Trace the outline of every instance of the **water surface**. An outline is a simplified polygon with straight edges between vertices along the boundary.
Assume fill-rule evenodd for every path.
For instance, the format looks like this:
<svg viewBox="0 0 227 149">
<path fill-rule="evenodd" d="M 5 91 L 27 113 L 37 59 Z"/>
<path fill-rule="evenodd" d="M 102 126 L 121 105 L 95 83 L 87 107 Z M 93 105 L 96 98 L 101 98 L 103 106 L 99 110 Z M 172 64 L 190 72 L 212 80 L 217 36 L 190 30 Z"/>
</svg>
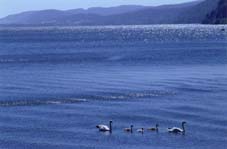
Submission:
<svg viewBox="0 0 227 149">
<path fill-rule="evenodd" d="M 227 26 L 179 25 L 156 25 L 154 26 L 117 26 L 95 27 L 0 27 L 0 147 L 1 148 L 61 148 L 114 148 L 130 149 L 135 148 L 212 148 L 224 148 L 227 144 L 227 53 Z M 130 134 L 124 133 L 122 129 L 132 124 L 137 128 L 154 126 L 157 122 L 160 126 L 159 133 L 146 132 L 142 135 L 137 133 Z M 181 125 L 181 121 L 186 121 L 186 135 L 171 135 L 166 132 L 166 128 Z M 99 133 L 94 126 L 100 123 L 108 124 L 108 120 L 113 120 L 113 134 Z"/>
</svg>

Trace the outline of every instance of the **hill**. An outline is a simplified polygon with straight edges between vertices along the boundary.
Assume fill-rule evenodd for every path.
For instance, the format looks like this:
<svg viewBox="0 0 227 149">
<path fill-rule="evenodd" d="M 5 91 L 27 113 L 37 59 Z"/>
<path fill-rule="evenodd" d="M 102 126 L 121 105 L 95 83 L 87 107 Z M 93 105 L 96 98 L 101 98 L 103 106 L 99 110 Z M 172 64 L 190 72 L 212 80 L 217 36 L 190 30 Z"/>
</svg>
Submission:
<svg viewBox="0 0 227 149">
<path fill-rule="evenodd" d="M 203 22 L 203 23 L 208 24 L 227 24 L 227 0 L 220 0 L 220 2 L 218 4 L 217 8 L 210 13 L 208 14 L 207 15 L 204 21 Z"/>
<path fill-rule="evenodd" d="M 158 24 L 181 24 L 196 23 L 200 23 L 205 19 L 206 15 L 216 8 L 219 0 L 200 0 L 187 3 L 172 5 L 165 5 L 153 7 L 132 5 L 104 8 L 100 7 L 85 9 L 76 9 L 64 11 L 56 10 L 51 10 L 33 11 L 25 12 L 18 14 L 8 16 L 0 20 L 0 24 L 4 24 L 31 25 L 135 25 Z"/>
<path fill-rule="evenodd" d="M 101 19 L 101 17 L 123 13 L 140 10 L 141 9 L 145 8 L 145 6 L 129 5 L 123 5 L 121 6 L 105 8 L 100 7 L 96 7 L 85 9 L 75 9 L 63 11 L 59 10 L 49 9 L 50 10 L 31 11 L 23 12 L 18 14 L 10 15 L 4 18 L 0 19 L 0 24 L 41 24 L 60 25 L 60 24 L 64 25 L 91 24 L 96 22 L 94 21 L 97 21 Z"/>
</svg>

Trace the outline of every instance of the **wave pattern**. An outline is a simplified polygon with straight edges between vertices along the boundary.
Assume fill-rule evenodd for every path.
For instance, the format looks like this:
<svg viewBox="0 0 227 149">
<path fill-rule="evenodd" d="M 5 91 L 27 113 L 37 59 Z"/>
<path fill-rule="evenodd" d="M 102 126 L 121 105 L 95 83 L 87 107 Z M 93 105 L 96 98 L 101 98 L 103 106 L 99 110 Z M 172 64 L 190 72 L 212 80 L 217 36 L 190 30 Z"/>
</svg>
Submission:
<svg viewBox="0 0 227 149">
<path fill-rule="evenodd" d="M 28 100 L 17 100 L 9 101 L 11 100 L 5 101 L 0 101 L 0 107 L 6 107 L 23 106 L 36 106 L 41 105 L 58 104 L 74 104 L 80 102 L 86 102 L 86 99 L 69 99 L 55 100 L 57 99 L 49 100 L 38 100 L 30 99 Z"/>
<path fill-rule="evenodd" d="M 35 148 L 60 149 L 65 148 L 69 149 L 80 148 L 121 148 L 128 149 L 141 147 L 145 149 L 156 148 L 193 148 L 197 149 L 204 148 L 210 149 L 217 148 L 221 149 L 227 145 L 227 118 L 226 100 L 227 82 L 227 53 L 226 26 L 181 25 L 177 26 L 171 25 L 140 26 L 76 27 L 13 28 L 5 27 L 0 29 L 0 148 L 14 149 Z M 155 126 L 156 122 L 160 124 L 159 134 L 146 132 L 143 136 L 136 133 L 132 135 L 123 133 L 121 129 L 133 125 L 137 128 Z M 165 128 L 181 125 L 181 121 L 187 121 L 185 136 L 168 134 Z M 113 120 L 113 135 L 97 132 L 94 126 L 100 123 L 108 124 L 108 120 Z M 224 32 L 221 28 L 226 28 Z"/>
</svg>

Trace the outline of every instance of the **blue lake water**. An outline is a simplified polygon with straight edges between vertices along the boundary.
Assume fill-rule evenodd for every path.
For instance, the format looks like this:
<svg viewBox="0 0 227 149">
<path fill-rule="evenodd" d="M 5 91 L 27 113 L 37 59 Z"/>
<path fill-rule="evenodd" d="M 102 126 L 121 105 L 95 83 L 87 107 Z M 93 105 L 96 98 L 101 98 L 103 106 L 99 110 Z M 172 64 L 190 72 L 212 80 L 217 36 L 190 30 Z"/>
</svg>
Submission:
<svg viewBox="0 0 227 149">
<path fill-rule="evenodd" d="M 33 148 L 62 149 L 89 148 L 129 149 L 133 148 L 148 149 L 194 148 L 201 149 L 225 148 L 227 144 L 227 26 L 179 25 L 156 25 L 152 26 L 114 26 L 90 27 L 0 27 L 0 148 L 15 149 Z M 135 132 L 132 134 L 124 133 L 122 129 L 133 124 L 135 128 L 145 128 L 154 126 L 157 122 L 160 126 L 159 133 L 145 131 L 143 135 Z M 181 126 L 181 121 L 186 121 L 186 135 L 175 135 L 167 133 L 166 128 L 174 126 Z M 101 133 L 94 127 L 100 123 L 108 124 L 109 120 L 113 120 L 113 134 Z"/>
</svg>

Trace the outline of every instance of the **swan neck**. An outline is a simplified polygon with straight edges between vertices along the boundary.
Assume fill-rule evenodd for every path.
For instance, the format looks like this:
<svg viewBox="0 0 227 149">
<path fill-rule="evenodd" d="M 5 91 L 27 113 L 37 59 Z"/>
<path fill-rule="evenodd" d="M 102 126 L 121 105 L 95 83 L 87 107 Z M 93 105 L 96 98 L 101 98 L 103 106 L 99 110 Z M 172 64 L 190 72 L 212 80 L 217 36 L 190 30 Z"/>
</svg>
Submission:
<svg viewBox="0 0 227 149">
<path fill-rule="evenodd" d="M 183 133 L 185 133 L 185 129 L 184 124 L 183 122 L 182 125 Z"/>
<path fill-rule="evenodd" d="M 109 125 L 110 129 L 110 133 L 112 133 L 112 122 L 110 122 Z"/>
<path fill-rule="evenodd" d="M 158 131 L 158 126 L 156 126 L 156 131 Z"/>
</svg>

